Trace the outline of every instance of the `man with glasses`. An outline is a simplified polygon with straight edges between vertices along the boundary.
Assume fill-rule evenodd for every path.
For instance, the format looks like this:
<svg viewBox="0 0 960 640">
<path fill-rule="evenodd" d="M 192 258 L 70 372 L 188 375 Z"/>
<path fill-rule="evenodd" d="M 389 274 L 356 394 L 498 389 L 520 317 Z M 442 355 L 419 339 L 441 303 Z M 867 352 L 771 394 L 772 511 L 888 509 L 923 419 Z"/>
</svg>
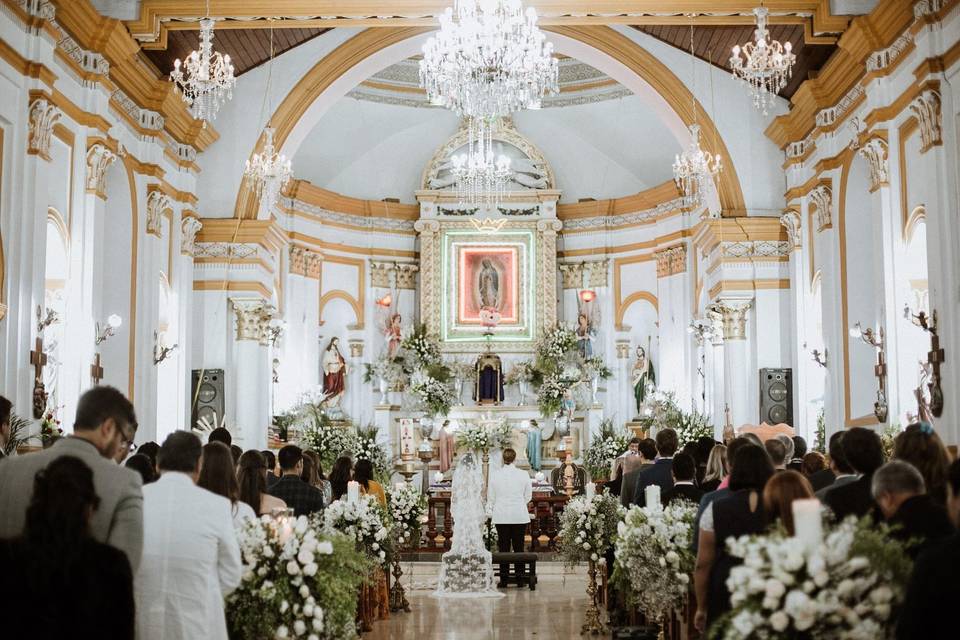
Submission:
<svg viewBox="0 0 960 640">
<path fill-rule="evenodd" d="M 72 436 L 60 439 L 51 447 L 43 451 L 6 460 L 0 467 L 0 538 L 21 536 L 24 527 L 27 507 L 31 500 L 36 474 L 57 458 L 68 455 L 79 458 L 93 470 L 95 490 L 100 500 L 99 507 L 89 520 L 92 536 L 125 552 L 135 574 L 141 558 L 143 535 L 143 499 L 139 474 L 116 463 L 119 453 L 126 452 L 134 440 L 137 424 L 133 406 L 121 392 L 109 386 L 99 386 L 86 392 L 79 398 Z"/>
</svg>

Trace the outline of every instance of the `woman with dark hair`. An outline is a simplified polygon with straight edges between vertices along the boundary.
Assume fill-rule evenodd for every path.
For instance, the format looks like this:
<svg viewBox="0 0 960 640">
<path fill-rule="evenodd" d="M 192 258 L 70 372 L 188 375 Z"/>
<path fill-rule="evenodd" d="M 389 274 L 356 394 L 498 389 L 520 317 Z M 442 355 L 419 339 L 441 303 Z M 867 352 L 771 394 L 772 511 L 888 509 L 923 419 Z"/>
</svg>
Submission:
<svg viewBox="0 0 960 640">
<path fill-rule="evenodd" d="M 808 499 L 814 497 L 812 487 L 807 479 L 801 474 L 791 469 L 775 475 L 766 484 L 763 491 L 763 507 L 770 523 L 782 522 L 789 535 L 795 535 L 792 507 L 792 501 L 799 499 Z"/>
<path fill-rule="evenodd" d="M 137 453 L 127 459 L 125 463 L 126 467 L 132 469 L 140 474 L 142 478 L 142 484 L 147 485 L 157 480 L 158 476 L 154 463 L 146 454 Z"/>
<path fill-rule="evenodd" d="M 237 475 L 239 490 L 239 500 L 248 505 L 258 515 L 270 514 L 274 509 L 286 509 L 287 505 L 284 501 L 268 494 L 266 486 L 266 476 L 267 470 L 264 458 L 260 452 L 255 450 L 248 450 L 241 455 Z"/>
<path fill-rule="evenodd" d="M 927 492 L 936 503 L 942 506 L 946 506 L 946 496 L 947 472 L 950 462 L 948 454 L 940 438 L 927 422 L 910 424 L 894 440 L 893 458 L 907 462 L 914 466 L 922 474 Z"/>
<path fill-rule="evenodd" d="M 815 451 L 806 453 L 803 457 L 800 470 L 803 475 L 808 478 L 827 468 L 826 458 L 822 453 Z"/>
<path fill-rule="evenodd" d="M 301 479 L 312 486 L 317 488 L 323 493 L 324 499 L 324 505 L 329 505 L 332 500 L 332 494 L 330 482 L 324 477 L 321 461 L 318 453 L 311 450 L 305 450 L 303 453 L 303 471 L 301 475 Z"/>
<path fill-rule="evenodd" d="M 0 541 L 0 599 L 6 611 L 30 621 L 29 637 L 42 639 L 69 636 L 83 638 L 134 639 L 134 614 L 133 579 L 130 565 L 123 551 L 92 539 L 88 522 L 100 503 L 94 488 L 92 469 L 79 459 L 68 455 L 56 459 L 36 475 L 31 501 L 26 513 L 25 527 L 21 538 Z"/>
<path fill-rule="evenodd" d="M 211 442 L 203 446 L 202 453 L 201 471 L 197 482 L 198 486 L 218 495 L 225 497 L 231 501 L 231 511 L 235 528 L 239 529 L 247 522 L 256 519 L 257 515 L 251 506 L 240 500 L 240 488 L 234 469 L 233 454 L 230 448 L 219 442 Z"/>
<path fill-rule="evenodd" d="M 766 529 L 767 521 L 762 500 L 762 493 L 767 482 L 774 474 L 773 466 L 767 453 L 761 446 L 749 445 L 738 449 L 732 462 L 729 487 L 732 494 L 714 501 L 704 511 L 700 521 L 698 552 L 695 573 L 695 583 L 697 607 L 694 623 L 697 629 L 703 632 L 730 608 L 730 593 L 725 582 L 732 568 L 740 563 L 740 559 L 730 556 L 726 544 L 728 538 L 761 533 Z"/>
<path fill-rule="evenodd" d="M 351 459 L 347 456 L 342 456 L 335 461 L 329 477 L 331 485 L 332 496 L 333 500 L 339 500 L 347 493 L 347 484 L 352 478 L 352 472 L 353 464 Z"/>
<path fill-rule="evenodd" d="M 385 507 L 386 503 L 385 491 L 380 483 L 373 479 L 374 469 L 372 462 L 367 459 L 359 459 L 355 465 L 354 474 L 354 480 L 360 484 L 361 493 L 375 496 L 380 504 Z"/>
</svg>

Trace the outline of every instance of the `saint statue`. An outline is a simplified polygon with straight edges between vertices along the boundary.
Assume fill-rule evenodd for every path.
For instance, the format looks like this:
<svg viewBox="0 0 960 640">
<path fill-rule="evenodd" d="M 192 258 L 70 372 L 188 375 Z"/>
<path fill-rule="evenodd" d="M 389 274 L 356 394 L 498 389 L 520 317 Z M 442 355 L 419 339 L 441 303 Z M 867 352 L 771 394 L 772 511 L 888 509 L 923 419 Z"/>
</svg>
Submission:
<svg viewBox="0 0 960 640">
<path fill-rule="evenodd" d="M 637 359 L 633 368 L 632 382 L 638 415 L 640 414 L 642 406 L 648 392 L 648 388 L 654 387 L 656 383 L 655 374 L 650 358 L 648 358 L 646 351 L 642 346 L 637 346 Z"/>
<path fill-rule="evenodd" d="M 526 455 L 531 469 L 535 471 L 540 471 L 542 466 L 541 459 L 542 434 L 537 420 L 530 420 L 529 430 L 527 432 Z"/>
<path fill-rule="evenodd" d="M 399 350 L 402 339 L 402 318 L 399 313 L 393 313 L 390 317 L 389 323 L 385 330 L 385 336 L 387 340 L 387 352 L 388 358 L 393 359 Z"/>
<path fill-rule="evenodd" d="M 499 274 L 497 270 L 493 265 L 490 258 L 484 258 L 481 263 L 481 268 L 479 272 L 478 279 L 479 307 L 495 310 L 499 310 L 500 306 L 500 291 Z"/>
<path fill-rule="evenodd" d="M 339 338 L 332 337 L 322 357 L 323 377 L 323 386 L 324 396 L 323 405 L 329 407 L 338 407 L 345 391 L 345 379 L 347 368 L 345 361 L 338 347 Z"/>
<path fill-rule="evenodd" d="M 596 332 L 593 328 L 589 318 L 585 313 L 578 314 L 578 325 L 576 330 L 578 351 L 581 357 L 585 359 L 593 357 L 593 349 L 592 344 L 596 336 Z"/>
</svg>

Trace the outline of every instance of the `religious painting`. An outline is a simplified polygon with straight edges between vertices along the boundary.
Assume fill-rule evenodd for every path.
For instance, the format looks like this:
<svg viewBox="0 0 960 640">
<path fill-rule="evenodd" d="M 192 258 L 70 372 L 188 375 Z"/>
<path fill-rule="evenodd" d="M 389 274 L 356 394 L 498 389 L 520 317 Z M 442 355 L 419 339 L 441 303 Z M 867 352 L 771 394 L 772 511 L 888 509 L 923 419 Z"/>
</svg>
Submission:
<svg viewBox="0 0 960 640">
<path fill-rule="evenodd" d="M 496 341 L 533 341 L 535 332 L 534 295 L 532 289 L 535 279 L 535 238 L 532 231 L 525 229 L 492 234 L 459 229 L 443 231 L 443 311 L 441 319 L 441 340 L 445 342 L 460 342 L 481 341 L 491 338 Z M 496 321 L 491 324 L 490 317 L 495 317 Z"/>
</svg>

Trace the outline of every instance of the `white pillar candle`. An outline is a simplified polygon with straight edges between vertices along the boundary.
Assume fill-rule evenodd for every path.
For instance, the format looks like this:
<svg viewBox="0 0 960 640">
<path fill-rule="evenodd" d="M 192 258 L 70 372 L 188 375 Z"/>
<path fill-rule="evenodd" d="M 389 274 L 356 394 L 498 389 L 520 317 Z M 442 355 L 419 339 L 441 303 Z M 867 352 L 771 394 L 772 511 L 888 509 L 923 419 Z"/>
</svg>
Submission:
<svg viewBox="0 0 960 640">
<path fill-rule="evenodd" d="M 435 484 L 438 484 L 442 482 L 444 478 L 443 473 L 438 471 L 434 474 L 433 479 Z"/>
<path fill-rule="evenodd" d="M 795 499 L 791 505 L 794 523 L 795 537 L 799 539 L 807 549 L 811 549 L 822 543 L 822 520 L 820 510 L 820 501 L 814 498 L 809 499 Z"/>
<path fill-rule="evenodd" d="M 588 482 L 585 487 L 585 491 L 586 497 L 588 501 L 592 500 L 596 494 L 596 485 L 592 482 Z"/>
<path fill-rule="evenodd" d="M 358 482 L 354 481 L 349 481 L 347 487 L 347 500 L 351 503 L 355 503 L 359 501 L 360 491 L 360 487 Z"/>
<path fill-rule="evenodd" d="M 659 485 L 650 485 L 645 488 L 645 507 L 660 507 L 660 489 Z"/>
</svg>

